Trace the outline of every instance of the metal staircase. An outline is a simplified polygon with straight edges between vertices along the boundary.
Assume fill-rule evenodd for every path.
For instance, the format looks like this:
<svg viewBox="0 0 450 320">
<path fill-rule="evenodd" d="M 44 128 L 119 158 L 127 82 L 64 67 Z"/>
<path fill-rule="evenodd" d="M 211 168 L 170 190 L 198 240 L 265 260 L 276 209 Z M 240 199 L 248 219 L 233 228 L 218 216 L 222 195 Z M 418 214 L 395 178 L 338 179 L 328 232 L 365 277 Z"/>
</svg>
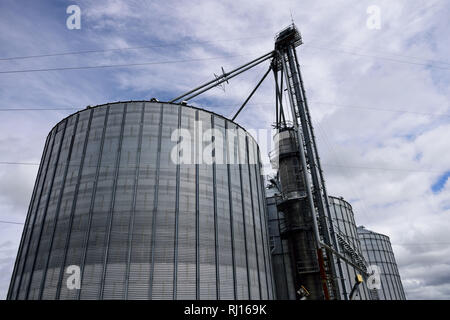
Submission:
<svg viewBox="0 0 450 320">
<path fill-rule="evenodd" d="M 337 234 L 337 238 L 340 245 L 343 250 L 348 253 L 348 254 L 354 262 L 355 261 L 358 266 L 367 273 L 367 269 L 364 258 L 347 242 L 345 240 L 341 235 Z"/>
</svg>

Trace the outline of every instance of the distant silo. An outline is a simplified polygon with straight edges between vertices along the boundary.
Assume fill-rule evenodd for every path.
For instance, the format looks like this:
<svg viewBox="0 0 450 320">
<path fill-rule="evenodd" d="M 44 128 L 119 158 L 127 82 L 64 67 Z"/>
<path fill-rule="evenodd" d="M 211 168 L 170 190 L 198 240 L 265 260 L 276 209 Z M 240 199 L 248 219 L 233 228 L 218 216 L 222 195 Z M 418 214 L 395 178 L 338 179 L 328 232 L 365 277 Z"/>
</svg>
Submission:
<svg viewBox="0 0 450 320">
<path fill-rule="evenodd" d="M 346 300 L 350 299 L 350 294 L 355 284 L 355 279 L 357 274 L 362 275 L 365 282 L 357 286 L 356 294 L 351 298 L 355 300 L 370 300 L 370 297 L 367 286 L 367 277 L 364 271 L 366 271 L 366 265 L 359 240 L 357 230 L 351 205 L 346 201 L 340 198 L 330 196 L 329 200 L 330 212 L 339 248 L 333 248 L 353 264 L 348 263 L 342 259 L 335 259 L 336 278 L 339 289 L 340 295 L 339 299 Z M 294 281 L 292 274 L 293 268 L 290 258 L 288 241 L 281 236 L 283 228 L 285 224 L 285 214 L 281 211 L 277 210 L 276 202 L 281 200 L 271 188 L 267 193 L 267 201 L 269 225 L 269 232 L 271 248 L 274 277 L 277 299 L 296 299 Z"/>
<path fill-rule="evenodd" d="M 260 170 L 259 149 L 254 139 L 235 123 L 211 112 L 183 105 L 143 101 L 107 104 L 85 109 L 67 117 L 53 128 L 47 138 L 8 294 L 8 299 L 273 299 L 272 278 L 265 207 L 265 195 Z M 72 289 L 67 284 L 69 266 L 80 266 L 81 289 Z M 172 136 L 176 129 L 189 133 L 191 138 Z M 208 161 L 208 151 L 214 162 Z M 224 161 L 217 161 L 221 154 Z"/>
<path fill-rule="evenodd" d="M 369 290 L 373 300 L 406 300 L 406 298 L 398 269 L 391 244 L 388 236 L 371 231 L 361 226 L 357 228 L 359 238 L 361 242 L 363 253 L 369 265 L 377 266 L 380 273 L 380 289 L 375 289 Z"/>
<path fill-rule="evenodd" d="M 355 279 L 357 274 L 362 275 L 365 282 L 359 285 L 357 290 L 352 298 L 354 300 L 370 300 L 370 296 L 367 287 L 366 264 L 357 232 L 357 228 L 352 207 L 349 202 L 345 201 L 342 197 L 337 197 L 329 196 L 330 213 L 333 221 L 334 232 L 336 233 L 339 252 L 360 269 L 357 269 L 340 258 L 336 268 L 340 274 L 338 283 L 340 288 L 341 295 L 341 299 L 346 300 L 350 298 L 351 291 L 356 281 Z"/>
</svg>

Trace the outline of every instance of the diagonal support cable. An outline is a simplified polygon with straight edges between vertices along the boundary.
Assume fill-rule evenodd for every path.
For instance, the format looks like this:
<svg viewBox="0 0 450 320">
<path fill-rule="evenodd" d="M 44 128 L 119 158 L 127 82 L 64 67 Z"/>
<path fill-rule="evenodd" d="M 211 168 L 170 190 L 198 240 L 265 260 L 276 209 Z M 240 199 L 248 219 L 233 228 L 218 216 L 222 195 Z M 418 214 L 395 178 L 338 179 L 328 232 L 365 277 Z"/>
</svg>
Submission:
<svg viewBox="0 0 450 320">
<path fill-rule="evenodd" d="M 239 114 L 256 91 L 265 79 L 272 69 L 272 66 L 269 67 L 269 68 L 262 78 L 247 98 L 239 109 L 236 113 L 231 120 L 234 121 L 235 119 Z"/>
</svg>

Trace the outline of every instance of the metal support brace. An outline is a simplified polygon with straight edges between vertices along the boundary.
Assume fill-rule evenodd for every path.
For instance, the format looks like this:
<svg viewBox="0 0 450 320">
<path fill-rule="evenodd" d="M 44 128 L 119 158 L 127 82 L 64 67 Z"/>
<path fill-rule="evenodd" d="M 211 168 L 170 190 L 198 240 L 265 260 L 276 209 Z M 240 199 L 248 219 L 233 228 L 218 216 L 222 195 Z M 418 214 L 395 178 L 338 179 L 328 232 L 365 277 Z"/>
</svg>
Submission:
<svg viewBox="0 0 450 320">
<path fill-rule="evenodd" d="M 269 68 L 262 78 L 247 98 L 239 109 L 236 113 L 232 118 L 231 120 L 234 121 L 235 119 L 239 114 L 256 91 L 265 79 L 271 70 L 273 68 L 270 66 Z"/>
<path fill-rule="evenodd" d="M 183 98 L 185 102 L 212 88 L 240 74 L 269 59 L 273 57 L 273 51 L 272 51 L 262 56 L 231 71 L 227 73 L 225 73 L 220 76 L 216 77 L 212 80 L 173 99 L 168 102 L 173 103 Z"/>
</svg>

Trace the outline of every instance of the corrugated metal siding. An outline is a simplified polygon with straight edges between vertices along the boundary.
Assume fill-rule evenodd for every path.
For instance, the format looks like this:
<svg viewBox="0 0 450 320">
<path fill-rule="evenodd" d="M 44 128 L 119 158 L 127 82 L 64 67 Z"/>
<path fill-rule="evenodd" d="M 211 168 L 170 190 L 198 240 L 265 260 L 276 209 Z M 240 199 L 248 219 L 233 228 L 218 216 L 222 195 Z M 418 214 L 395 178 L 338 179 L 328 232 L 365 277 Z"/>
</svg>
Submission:
<svg viewBox="0 0 450 320">
<path fill-rule="evenodd" d="M 253 139 L 234 123 L 214 114 L 199 109 L 171 104 L 143 102 L 128 102 L 100 106 L 81 111 L 61 121 L 48 136 L 32 199 L 8 297 L 13 299 L 273 299 L 271 263 L 267 236 L 267 220 L 259 161 L 248 161 L 259 157 L 258 147 Z M 178 128 L 188 129 L 195 140 L 194 120 L 202 120 L 202 134 L 211 128 L 217 129 L 223 134 L 210 139 L 214 147 L 223 141 L 223 156 L 227 162 L 216 164 L 175 164 L 170 159 L 170 153 L 178 141 L 171 140 L 172 132 Z M 66 284 L 69 275 L 65 272 L 70 265 L 78 265 L 81 269 L 81 290 L 69 289 Z M 226 129 L 234 129 L 237 137 L 233 142 Z M 228 155 L 228 142 L 233 154 Z M 244 161 L 236 164 L 237 157 Z"/>
<path fill-rule="evenodd" d="M 341 198 L 333 197 L 329 197 L 330 211 L 335 232 L 339 235 L 357 252 L 360 257 L 363 257 L 361 246 L 357 234 L 357 227 L 355 222 L 354 215 L 351 205 L 346 201 Z M 356 281 L 356 274 L 360 274 L 362 273 L 341 259 L 340 260 L 340 269 L 342 272 L 340 275 L 339 283 L 341 295 L 341 299 L 347 300 L 352 289 Z M 353 298 L 355 300 L 370 300 L 369 292 L 366 283 L 359 285 L 357 292 Z M 340 252 L 350 260 L 353 260 L 351 256 L 340 246 L 339 248 Z M 337 266 L 336 270 L 339 270 L 338 265 Z"/>
<path fill-rule="evenodd" d="M 374 289 L 371 293 L 378 300 L 406 300 L 405 294 L 391 244 L 389 237 L 366 229 L 358 226 L 358 235 L 361 242 L 363 253 L 369 265 L 375 265 L 379 267 L 380 271 L 381 290 Z"/>
<path fill-rule="evenodd" d="M 267 206 L 269 213 L 269 230 L 271 241 L 271 252 L 273 264 L 277 299 L 296 299 L 292 272 L 293 268 L 291 265 L 288 245 L 287 240 L 281 240 L 280 223 L 283 219 L 283 213 L 277 210 L 275 197 L 269 197 L 267 200 Z M 340 235 L 362 256 L 363 253 L 359 239 L 357 235 L 357 230 L 352 209 L 349 203 L 342 199 L 333 197 L 329 197 L 330 211 L 335 232 Z M 341 294 L 340 299 L 347 299 L 355 282 L 356 274 L 362 273 L 341 259 L 339 259 L 339 266 L 336 259 L 336 276 Z M 358 287 L 357 295 L 353 298 L 356 300 L 370 300 L 369 292 L 365 283 Z M 340 253 L 345 255 L 349 260 L 353 259 L 340 249 Z"/>
</svg>

